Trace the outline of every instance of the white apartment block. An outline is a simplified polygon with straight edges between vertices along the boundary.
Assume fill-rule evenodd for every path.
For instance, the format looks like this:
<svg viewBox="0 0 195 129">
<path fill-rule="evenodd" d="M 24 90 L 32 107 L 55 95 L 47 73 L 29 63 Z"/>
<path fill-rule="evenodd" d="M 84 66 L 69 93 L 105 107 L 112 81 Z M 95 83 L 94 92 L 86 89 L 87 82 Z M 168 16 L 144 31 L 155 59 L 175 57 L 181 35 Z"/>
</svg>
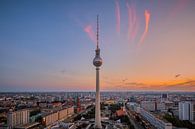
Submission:
<svg viewBox="0 0 195 129">
<path fill-rule="evenodd" d="M 179 102 L 179 119 L 182 120 L 188 120 L 193 121 L 194 120 L 193 115 L 193 103 L 191 102 L 186 101 L 184 102 Z"/>
</svg>

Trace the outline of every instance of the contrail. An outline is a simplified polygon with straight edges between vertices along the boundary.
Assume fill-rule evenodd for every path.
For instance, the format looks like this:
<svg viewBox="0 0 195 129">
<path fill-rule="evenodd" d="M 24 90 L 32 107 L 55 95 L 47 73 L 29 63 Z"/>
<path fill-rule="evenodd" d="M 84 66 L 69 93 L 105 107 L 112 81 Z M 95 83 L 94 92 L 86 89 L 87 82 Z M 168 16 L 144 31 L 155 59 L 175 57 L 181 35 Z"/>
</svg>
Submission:
<svg viewBox="0 0 195 129">
<path fill-rule="evenodd" d="M 143 42 L 148 32 L 150 19 L 150 14 L 148 10 L 145 10 L 145 28 L 144 32 L 141 37 L 140 42 L 141 44 Z"/>
<path fill-rule="evenodd" d="M 116 20 L 116 29 L 119 34 L 120 32 L 120 8 L 119 1 L 117 0 L 115 2 L 115 6 Z"/>
<path fill-rule="evenodd" d="M 96 42 L 96 38 L 95 34 L 91 25 L 88 25 L 84 27 L 84 30 L 92 41 L 95 43 Z"/>
</svg>

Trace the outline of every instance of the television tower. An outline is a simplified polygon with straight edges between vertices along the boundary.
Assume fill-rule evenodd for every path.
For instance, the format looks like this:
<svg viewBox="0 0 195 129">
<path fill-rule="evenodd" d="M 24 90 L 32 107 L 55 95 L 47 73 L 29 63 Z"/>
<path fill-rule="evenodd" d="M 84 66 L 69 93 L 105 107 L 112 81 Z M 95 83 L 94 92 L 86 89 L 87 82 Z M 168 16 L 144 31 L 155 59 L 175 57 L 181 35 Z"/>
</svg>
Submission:
<svg viewBox="0 0 195 129">
<path fill-rule="evenodd" d="M 93 59 L 93 64 L 96 68 L 96 93 L 95 108 L 95 128 L 97 129 L 101 129 L 102 127 L 101 122 L 101 118 L 100 103 L 100 92 L 99 77 L 99 73 L 100 67 L 102 64 L 102 60 L 100 56 L 99 41 L 99 16 L 97 16 L 97 44 L 96 48 L 95 53 L 96 54 L 94 60 Z"/>
</svg>

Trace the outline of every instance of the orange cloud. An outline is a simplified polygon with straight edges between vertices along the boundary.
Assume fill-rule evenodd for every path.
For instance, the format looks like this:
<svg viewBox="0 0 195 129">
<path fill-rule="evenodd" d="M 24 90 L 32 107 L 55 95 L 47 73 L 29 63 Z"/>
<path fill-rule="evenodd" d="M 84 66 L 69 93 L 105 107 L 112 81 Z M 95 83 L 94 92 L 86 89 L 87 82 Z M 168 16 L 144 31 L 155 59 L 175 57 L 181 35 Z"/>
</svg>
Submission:
<svg viewBox="0 0 195 129">
<path fill-rule="evenodd" d="M 145 10 L 145 28 L 144 32 L 141 37 L 140 42 L 141 44 L 143 42 L 148 32 L 150 19 L 150 14 L 148 10 Z"/>
<path fill-rule="evenodd" d="M 135 81 L 134 82 L 128 81 L 132 79 L 117 79 L 112 78 L 108 79 L 102 80 L 103 82 L 102 89 L 105 90 L 115 89 L 120 90 L 149 90 L 147 91 L 154 90 L 161 90 L 166 91 L 166 90 L 183 91 L 195 91 L 195 78 L 187 79 L 186 78 L 180 79 L 175 79 L 167 81 L 154 80 L 154 81 L 149 80 L 149 81 L 146 80 L 141 82 Z"/>
</svg>

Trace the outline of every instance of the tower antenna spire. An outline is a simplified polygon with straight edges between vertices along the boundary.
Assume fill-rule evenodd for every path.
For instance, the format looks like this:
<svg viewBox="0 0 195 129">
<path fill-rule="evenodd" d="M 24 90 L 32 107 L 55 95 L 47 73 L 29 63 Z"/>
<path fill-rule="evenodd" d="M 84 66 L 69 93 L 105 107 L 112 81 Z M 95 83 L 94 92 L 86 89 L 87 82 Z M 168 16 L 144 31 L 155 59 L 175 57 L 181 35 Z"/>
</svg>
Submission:
<svg viewBox="0 0 195 129">
<path fill-rule="evenodd" d="M 97 49 L 99 49 L 99 15 L 97 15 Z"/>
</svg>

